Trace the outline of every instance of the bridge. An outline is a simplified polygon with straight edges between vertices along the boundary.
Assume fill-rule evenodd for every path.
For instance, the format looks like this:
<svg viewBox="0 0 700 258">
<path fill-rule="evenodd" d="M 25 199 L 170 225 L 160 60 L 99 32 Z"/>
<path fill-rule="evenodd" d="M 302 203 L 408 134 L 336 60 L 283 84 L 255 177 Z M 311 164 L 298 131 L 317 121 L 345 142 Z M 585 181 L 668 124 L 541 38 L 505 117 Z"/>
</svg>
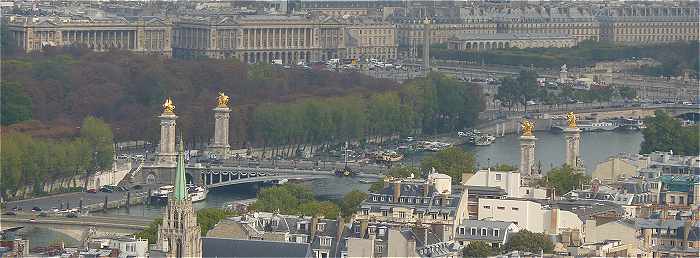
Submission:
<svg viewBox="0 0 700 258">
<path fill-rule="evenodd" d="M 314 179 L 335 177 L 335 171 L 346 167 L 346 163 L 338 162 L 322 162 L 278 160 L 249 161 L 229 159 L 219 166 L 213 166 L 200 163 L 189 163 L 186 169 L 188 181 L 211 188 L 232 185 L 290 179 Z M 133 184 L 148 185 L 171 185 L 175 171 L 174 167 L 162 167 L 147 164 L 131 180 Z M 383 178 L 383 172 L 388 169 L 384 166 L 368 164 L 362 165 L 348 162 L 347 167 L 354 172 L 353 177 L 374 180 L 379 180 Z"/>
<path fill-rule="evenodd" d="M 92 228 L 97 235 L 111 235 L 116 234 L 120 235 L 137 233 L 145 229 L 154 220 L 143 217 L 131 217 L 127 216 L 111 217 L 91 216 L 87 215 L 74 218 L 69 218 L 57 215 L 45 217 L 38 217 L 31 214 L 23 213 L 14 216 L 2 215 L 1 219 L 2 223 L 1 228 L 3 230 L 15 227 L 24 227 L 24 230 L 30 230 L 33 228 L 41 228 L 62 233 L 76 240 L 81 240 L 83 234 Z"/>
<path fill-rule="evenodd" d="M 231 185 L 258 182 L 288 179 L 314 179 L 331 177 L 336 176 L 334 171 L 314 170 L 304 169 L 245 167 L 241 166 L 231 167 L 222 167 L 211 167 L 207 168 L 195 167 L 187 169 L 195 183 L 207 186 L 209 188 Z M 360 172 L 354 175 L 354 177 L 372 179 L 381 179 L 384 175 L 378 174 Z"/>
</svg>

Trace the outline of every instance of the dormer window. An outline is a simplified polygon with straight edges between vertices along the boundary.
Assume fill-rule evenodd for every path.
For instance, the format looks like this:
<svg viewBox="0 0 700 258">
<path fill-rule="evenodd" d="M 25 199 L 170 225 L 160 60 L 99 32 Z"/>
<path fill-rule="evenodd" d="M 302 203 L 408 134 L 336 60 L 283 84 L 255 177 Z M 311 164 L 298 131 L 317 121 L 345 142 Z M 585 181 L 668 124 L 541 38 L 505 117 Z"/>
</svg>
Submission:
<svg viewBox="0 0 700 258">
<path fill-rule="evenodd" d="M 487 236 L 487 229 L 485 228 L 481 228 L 481 236 Z"/>
<path fill-rule="evenodd" d="M 320 223 L 316 225 L 316 230 L 319 231 L 324 231 L 325 229 L 325 225 L 327 224 L 323 223 Z"/>
<path fill-rule="evenodd" d="M 323 246 L 331 246 L 332 244 L 333 237 L 321 237 L 320 240 L 320 245 Z"/>
<path fill-rule="evenodd" d="M 372 196 L 372 201 L 376 202 L 378 199 L 379 198 L 375 195 Z"/>
</svg>

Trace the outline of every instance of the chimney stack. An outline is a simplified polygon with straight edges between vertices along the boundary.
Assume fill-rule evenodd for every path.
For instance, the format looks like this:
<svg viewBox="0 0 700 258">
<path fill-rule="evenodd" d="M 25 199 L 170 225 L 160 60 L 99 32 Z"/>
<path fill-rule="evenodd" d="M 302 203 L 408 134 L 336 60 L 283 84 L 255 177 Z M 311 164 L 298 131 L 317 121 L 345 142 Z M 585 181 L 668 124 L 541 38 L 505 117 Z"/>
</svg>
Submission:
<svg viewBox="0 0 700 258">
<path fill-rule="evenodd" d="M 401 195 L 401 181 L 399 180 L 395 180 L 393 184 L 394 184 L 394 188 L 393 201 L 395 203 L 399 203 L 399 199 Z"/>
<path fill-rule="evenodd" d="M 360 238 L 363 239 L 365 238 L 367 233 L 368 223 L 367 219 L 361 219 L 360 222 Z"/>
</svg>

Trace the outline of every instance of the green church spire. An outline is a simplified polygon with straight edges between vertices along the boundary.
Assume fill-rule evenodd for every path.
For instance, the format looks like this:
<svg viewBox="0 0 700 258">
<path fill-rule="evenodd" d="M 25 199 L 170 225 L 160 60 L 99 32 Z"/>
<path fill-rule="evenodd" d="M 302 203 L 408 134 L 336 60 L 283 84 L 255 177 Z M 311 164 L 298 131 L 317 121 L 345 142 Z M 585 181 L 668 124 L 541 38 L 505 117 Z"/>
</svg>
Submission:
<svg viewBox="0 0 700 258">
<path fill-rule="evenodd" d="M 174 196 L 176 201 L 180 201 L 184 200 L 188 197 L 188 193 L 186 185 L 185 169 L 184 152 L 184 145 L 182 139 L 180 137 L 178 154 L 177 161 Z"/>
</svg>

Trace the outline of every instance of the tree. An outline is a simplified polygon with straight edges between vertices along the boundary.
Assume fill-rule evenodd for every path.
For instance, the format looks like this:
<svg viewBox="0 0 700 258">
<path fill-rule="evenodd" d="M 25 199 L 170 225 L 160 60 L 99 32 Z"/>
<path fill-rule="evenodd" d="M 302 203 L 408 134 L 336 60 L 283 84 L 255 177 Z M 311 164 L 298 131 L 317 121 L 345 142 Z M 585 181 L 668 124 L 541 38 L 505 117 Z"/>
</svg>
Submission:
<svg viewBox="0 0 700 258">
<path fill-rule="evenodd" d="M 412 176 L 415 177 L 420 177 L 421 175 L 420 171 L 419 169 L 415 167 L 399 165 L 400 166 L 395 166 L 390 169 L 387 173 L 387 176 L 389 176 L 397 178 L 408 178 Z"/>
<path fill-rule="evenodd" d="M 510 77 L 506 77 L 502 79 L 501 85 L 497 88 L 497 94 L 495 95 L 495 99 L 499 100 L 502 106 L 507 107 L 510 111 L 518 102 L 519 89 L 517 85 L 517 81 Z"/>
<path fill-rule="evenodd" d="M 665 111 L 657 110 L 654 116 L 649 118 L 645 119 L 646 128 L 642 130 L 643 138 L 640 153 L 644 154 L 656 151 L 673 151 L 675 154 L 696 156 L 700 154 L 700 146 L 698 142 L 700 138 L 700 128 L 697 126 L 683 128 L 678 120 L 670 116 Z"/>
<path fill-rule="evenodd" d="M 456 147 L 451 147 L 440 151 L 433 155 L 425 158 L 421 161 L 421 167 L 423 171 L 428 171 L 432 168 L 435 168 L 439 172 L 451 176 L 453 181 L 457 182 L 461 181 L 462 175 L 464 173 L 470 173 L 474 171 L 475 167 L 475 158 L 472 153 L 463 151 L 463 150 Z"/>
<path fill-rule="evenodd" d="M 463 257 L 486 257 L 494 255 L 496 253 L 493 247 L 486 242 L 482 241 L 471 241 L 466 245 L 463 250 Z"/>
<path fill-rule="evenodd" d="M 284 214 L 293 214 L 315 216 L 322 216 L 328 218 L 336 218 L 340 212 L 340 208 L 334 203 L 326 201 L 320 202 L 314 199 L 313 192 L 303 186 L 291 184 L 284 184 L 286 185 L 268 188 L 259 192 L 257 196 L 257 201 L 249 208 L 256 210 L 270 212 L 278 212 Z"/>
<path fill-rule="evenodd" d="M 385 182 L 382 180 L 374 182 L 373 182 L 370 187 L 368 191 L 373 193 L 377 193 L 381 191 L 385 186 Z"/>
<path fill-rule="evenodd" d="M 567 165 L 563 165 L 562 167 L 554 168 L 548 172 L 544 179 L 546 186 L 554 188 L 556 192 L 562 195 L 571 191 L 575 189 L 585 183 L 590 181 L 590 177 L 581 172 L 575 172 L 574 169 Z"/>
<path fill-rule="evenodd" d="M 635 99 L 637 96 L 637 94 L 635 89 L 625 86 L 617 89 L 619 96 L 624 99 L 630 99 L 628 100 Z"/>
<path fill-rule="evenodd" d="M 21 84 L 17 82 L 4 82 L 0 84 L 1 98 L 1 121 L 2 125 L 7 125 L 32 119 L 32 105 L 31 98 L 29 97 L 23 92 Z"/>
<path fill-rule="evenodd" d="M 142 231 L 135 234 L 134 235 L 135 237 L 143 239 L 147 239 L 149 244 L 155 244 L 157 241 L 158 235 L 158 231 L 161 224 L 162 226 L 162 220 L 161 218 L 157 218 L 151 223 Z"/>
<path fill-rule="evenodd" d="M 357 211 L 361 203 L 367 199 L 367 193 L 356 190 L 347 193 L 343 198 L 341 208 L 343 217 L 349 217 Z"/>
<path fill-rule="evenodd" d="M 100 119 L 91 116 L 87 116 L 84 120 L 80 130 L 81 137 L 85 138 L 94 149 L 94 158 L 92 161 L 95 166 L 99 169 L 111 169 L 115 152 L 112 131 L 108 124 Z"/>
<path fill-rule="evenodd" d="M 200 227 L 201 233 L 202 236 L 206 236 L 207 232 L 211 229 L 220 221 L 228 217 L 234 216 L 235 214 L 234 212 L 228 211 L 222 209 L 214 208 L 205 208 L 197 211 L 197 223 Z"/>
<path fill-rule="evenodd" d="M 551 253 L 554 247 L 554 245 L 550 239 L 546 235 L 542 233 L 534 233 L 527 230 L 522 230 L 512 235 L 505 246 L 505 250 L 510 251 L 516 251 L 528 252 L 537 254 L 541 252 L 546 253 Z"/>
</svg>

